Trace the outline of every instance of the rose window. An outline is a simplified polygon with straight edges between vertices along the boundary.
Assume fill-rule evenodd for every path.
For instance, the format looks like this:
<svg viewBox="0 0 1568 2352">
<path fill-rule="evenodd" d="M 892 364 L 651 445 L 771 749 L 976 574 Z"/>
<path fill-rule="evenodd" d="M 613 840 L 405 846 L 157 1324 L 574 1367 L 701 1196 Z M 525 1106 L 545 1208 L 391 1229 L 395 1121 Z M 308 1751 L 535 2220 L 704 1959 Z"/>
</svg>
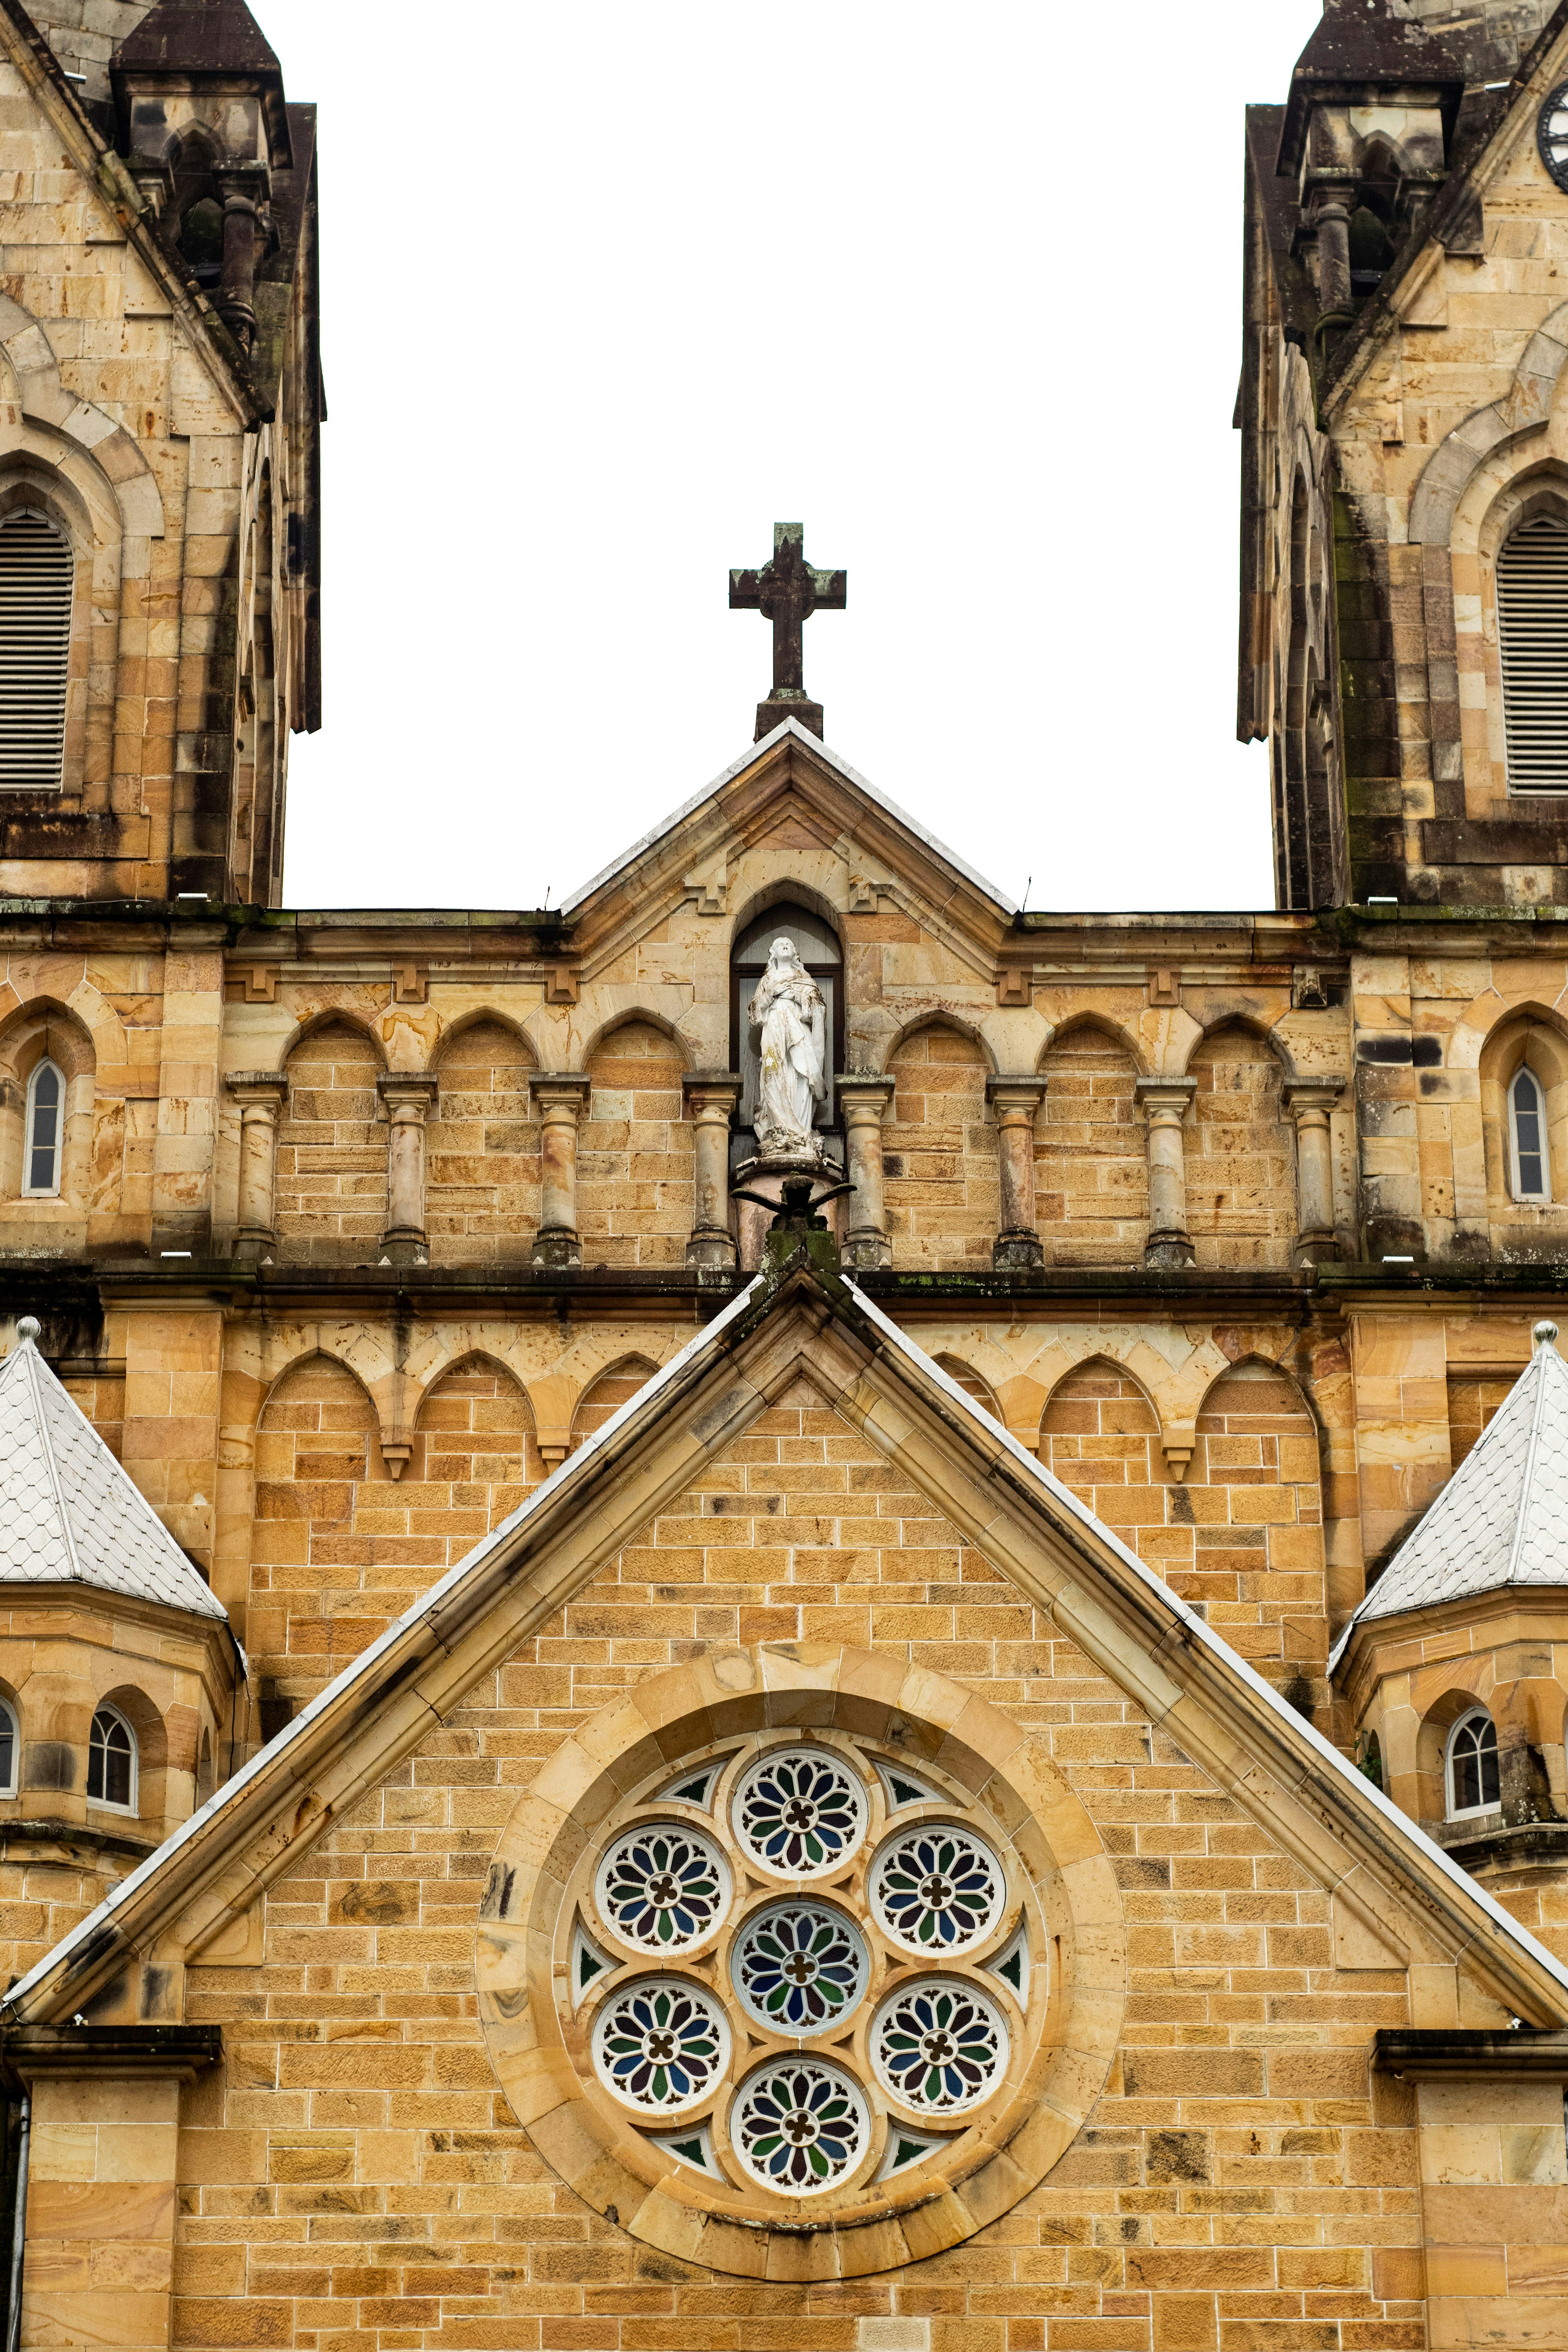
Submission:
<svg viewBox="0 0 1568 2352">
<path fill-rule="evenodd" d="M 745 1854 L 781 1876 L 817 1881 L 840 1867 L 864 1840 L 868 1820 L 867 1791 L 854 1774 L 831 1752 L 792 1747 L 764 1755 L 743 1773 L 734 1801 L 735 1829 Z"/>
<path fill-rule="evenodd" d="M 773 1904 L 752 1915 L 737 1937 L 731 1965 L 734 1987 L 751 2017 L 785 2034 L 811 2035 L 850 2015 L 866 1990 L 869 1965 L 864 1941 L 843 1916 L 818 1903 Z"/>
<path fill-rule="evenodd" d="M 1038 1895 L 1003 1823 L 923 1757 L 918 1774 L 861 1737 L 780 1727 L 671 1758 L 608 1809 L 595 1843 L 565 1860 L 552 1967 L 565 2050 L 610 2131 L 704 2211 L 758 2213 L 771 2200 L 791 2229 L 812 2229 L 861 2200 L 882 2210 L 892 2179 L 950 2165 L 1021 2097 L 1025 2064 L 1050 1997 L 1051 1966 Z"/>
</svg>

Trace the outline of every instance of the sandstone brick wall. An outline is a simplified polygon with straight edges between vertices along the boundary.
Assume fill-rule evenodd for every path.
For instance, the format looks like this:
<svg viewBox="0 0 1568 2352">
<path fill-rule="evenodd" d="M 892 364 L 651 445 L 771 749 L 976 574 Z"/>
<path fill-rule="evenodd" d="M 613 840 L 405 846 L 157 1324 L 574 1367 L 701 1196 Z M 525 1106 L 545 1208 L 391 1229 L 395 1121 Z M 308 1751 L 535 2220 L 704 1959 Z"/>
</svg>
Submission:
<svg viewBox="0 0 1568 2352">
<path fill-rule="evenodd" d="M 481 1020 L 459 1032 L 438 1057 L 439 1101 L 426 1126 L 426 1231 L 433 1260 L 456 1265 L 498 1259 L 524 1262 L 540 1218 L 540 1124 L 530 1105 L 527 1075 L 535 1065 L 529 1048 L 515 1034 L 493 1020 Z"/>
<path fill-rule="evenodd" d="M 382 1066 L 364 1034 L 340 1021 L 319 1028 L 295 1049 L 287 1065 L 289 1094 L 279 1120 L 277 1154 L 276 1219 L 280 1248 L 290 1260 L 323 1265 L 374 1262 L 387 1218 L 387 1127 L 378 1114 L 376 1078 Z"/>
<path fill-rule="evenodd" d="M 1289 1380 L 1260 1364 L 1243 1364 L 1216 1381 L 1203 1402 L 1193 1458 L 1179 1481 L 1163 1461 L 1157 1417 L 1133 1379 L 1102 1359 L 1068 1374 L 1053 1394 L 1042 1423 L 1040 1459 L 1187 1601 L 1200 1607 L 1223 1637 L 1274 1681 L 1291 1686 L 1305 1675 L 1319 1704 L 1329 1696 L 1322 1676 L 1328 1648 L 1319 1455 L 1315 1426 Z"/>
<path fill-rule="evenodd" d="M 896 1094 L 885 1123 L 886 1200 L 893 1265 L 900 1270 L 971 1270 L 988 1265 L 999 1220 L 996 1131 L 988 1115 L 984 1093 L 988 1065 L 978 1045 L 951 1029 L 934 1025 L 921 1029 L 900 1045 L 889 1066 L 896 1080 Z"/>
<path fill-rule="evenodd" d="M 1452 1466 L 1457 1469 L 1506 1398 L 1517 1374 L 1468 1375 L 1450 1373 L 1447 1385 Z"/>
<path fill-rule="evenodd" d="M 1199 1265 L 1289 1266 L 1298 1225 L 1294 1148 L 1281 1108 L 1282 1066 L 1268 1045 L 1245 1029 L 1230 1026 L 1206 1037 L 1195 1050 L 1189 1067 L 1198 1085 L 1185 1136 L 1188 1225 Z"/>
<path fill-rule="evenodd" d="M 225 2027 L 227 2062 L 185 2095 L 175 2342 L 539 2348 L 539 2352 L 855 2352 L 896 2339 L 864 2331 L 894 2320 L 933 2352 L 1164 2352 L 1170 2347 L 1406 2347 L 1421 2340 L 1415 2116 L 1379 2106 L 1366 2065 L 1373 2028 L 1406 2021 L 1403 1978 L 1334 1969 L 1326 1897 L 1287 1854 L 1044 1622 L 805 1385 L 798 1384 L 269 1894 L 261 1964 L 193 1970 L 186 2015 Z M 475 2021 L 473 1962 L 477 1907 L 500 1823 L 568 1729 L 697 1643 L 798 1633 L 869 1643 L 952 1675 L 1050 1738 L 1054 1758 L 1093 1815 L 1123 1886 L 1135 1978 L 1122 2053 L 1086 2131 L 1040 2189 L 958 2251 L 921 2265 L 842 2284 L 752 2284 L 647 2252 L 590 2210 L 536 2158 L 501 2104 Z"/>
<path fill-rule="evenodd" d="M 674 1042 L 647 1022 L 634 1022 L 616 1029 L 591 1057 L 592 1097 L 589 1114 L 580 1126 L 578 1148 L 578 1225 L 584 1265 L 682 1265 L 693 1218 L 692 1138 L 681 1097 L 682 1055 Z"/>
<path fill-rule="evenodd" d="M 574 1450 L 601 1427 L 628 1401 L 653 1373 L 656 1368 L 647 1358 L 633 1355 L 623 1360 L 590 1384 L 579 1402 L 571 1424 L 571 1442 Z"/>
<path fill-rule="evenodd" d="M 361 1384 L 337 1361 L 319 1357 L 285 1374 L 266 1402 L 257 1437 L 257 1497 L 248 1619 L 249 1641 L 258 1673 L 297 1707 L 315 1693 L 523 1498 L 543 1475 L 526 1399 L 515 1382 L 488 1361 L 468 1360 L 441 1376 L 423 1402 L 412 1432 L 412 1458 L 395 1482 L 381 1454 L 374 1408 Z"/>
<path fill-rule="evenodd" d="M 1037 1129 L 1036 1175 L 1037 1214 L 1049 1264 L 1064 1265 L 1140 1265 L 1148 1234 L 1147 1126 L 1134 1095 L 1136 1071 L 1131 1055 L 1104 1031 L 1082 1025 L 1054 1040 L 1040 1066 L 1048 1086 Z"/>
</svg>

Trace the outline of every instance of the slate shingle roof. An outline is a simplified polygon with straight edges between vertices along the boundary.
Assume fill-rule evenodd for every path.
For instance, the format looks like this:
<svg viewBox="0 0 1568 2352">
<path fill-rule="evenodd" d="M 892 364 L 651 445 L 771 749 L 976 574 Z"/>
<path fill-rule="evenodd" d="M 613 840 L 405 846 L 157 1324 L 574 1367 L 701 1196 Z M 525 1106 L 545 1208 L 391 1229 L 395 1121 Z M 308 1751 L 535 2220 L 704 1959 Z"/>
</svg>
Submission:
<svg viewBox="0 0 1568 2352">
<path fill-rule="evenodd" d="M 1568 1586 L 1568 1367 L 1555 1347 L 1556 1326 L 1537 1325 L 1533 1358 L 1463 1462 L 1358 1607 L 1335 1649 L 1334 1664 L 1358 1623 L 1458 1599 L 1476 1597 L 1512 1586 Z"/>
<path fill-rule="evenodd" d="M 142 1494 L 38 1354 L 31 1338 L 24 1336 L 0 1367 L 0 1583 L 76 1583 L 223 1620 L 227 1612 L 184 1556 Z"/>
</svg>

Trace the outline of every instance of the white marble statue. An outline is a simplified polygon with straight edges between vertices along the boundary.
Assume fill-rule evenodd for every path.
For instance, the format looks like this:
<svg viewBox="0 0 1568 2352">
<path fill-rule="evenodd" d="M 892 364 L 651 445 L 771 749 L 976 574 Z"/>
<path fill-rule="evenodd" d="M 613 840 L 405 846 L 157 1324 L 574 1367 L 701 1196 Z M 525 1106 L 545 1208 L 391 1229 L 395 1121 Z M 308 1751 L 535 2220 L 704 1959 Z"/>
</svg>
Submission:
<svg viewBox="0 0 1568 2352">
<path fill-rule="evenodd" d="M 760 1150 L 820 1156 L 813 1128 L 814 1113 L 826 1094 L 826 1006 L 822 993 L 804 967 L 793 940 L 782 936 L 772 942 L 767 969 L 759 982 L 750 1006 L 749 1021 L 752 1037 L 759 1038 L 760 1073 L 754 1123 Z"/>
</svg>

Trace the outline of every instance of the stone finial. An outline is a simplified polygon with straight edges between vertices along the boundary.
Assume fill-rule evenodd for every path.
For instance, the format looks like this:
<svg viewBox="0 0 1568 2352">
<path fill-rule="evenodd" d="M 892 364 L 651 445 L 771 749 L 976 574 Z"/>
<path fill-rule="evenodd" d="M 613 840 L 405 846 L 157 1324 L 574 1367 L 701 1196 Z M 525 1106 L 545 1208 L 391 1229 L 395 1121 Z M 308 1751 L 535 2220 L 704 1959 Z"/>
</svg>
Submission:
<svg viewBox="0 0 1568 2352">
<path fill-rule="evenodd" d="M 1544 1319 L 1532 1326 L 1532 1353 L 1538 1353 L 1543 1349 L 1551 1346 L 1558 1339 L 1558 1325 L 1548 1319 Z"/>
<path fill-rule="evenodd" d="M 16 1327 L 18 1341 L 24 1344 L 36 1344 L 41 1336 L 41 1326 L 37 1319 L 30 1316 L 21 1318 Z"/>
</svg>

